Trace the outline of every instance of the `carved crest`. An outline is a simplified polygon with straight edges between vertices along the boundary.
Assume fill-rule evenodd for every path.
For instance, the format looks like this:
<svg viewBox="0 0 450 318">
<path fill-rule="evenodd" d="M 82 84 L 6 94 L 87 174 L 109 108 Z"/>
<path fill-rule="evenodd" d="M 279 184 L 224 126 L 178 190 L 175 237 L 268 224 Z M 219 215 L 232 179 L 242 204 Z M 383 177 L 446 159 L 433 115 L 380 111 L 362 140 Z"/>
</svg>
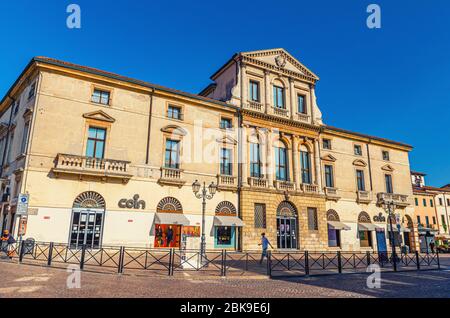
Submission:
<svg viewBox="0 0 450 318">
<path fill-rule="evenodd" d="M 276 65 L 281 68 L 284 68 L 286 65 L 287 61 L 285 57 L 286 56 L 280 55 L 278 55 L 275 59 Z"/>
</svg>

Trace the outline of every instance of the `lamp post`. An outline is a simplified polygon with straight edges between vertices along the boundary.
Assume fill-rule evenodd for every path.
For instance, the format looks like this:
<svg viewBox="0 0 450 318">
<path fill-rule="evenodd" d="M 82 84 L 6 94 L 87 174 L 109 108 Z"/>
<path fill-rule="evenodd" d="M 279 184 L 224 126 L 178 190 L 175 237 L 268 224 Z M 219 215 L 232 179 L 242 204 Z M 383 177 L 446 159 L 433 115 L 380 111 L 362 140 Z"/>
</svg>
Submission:
<svg viewBox="0 0 450 318">
<path fill-rule="evenodd" d="M 214 196 L 217 190 L 217 185 L 212 182 L 207 189 L 205 181 L 202 186 L 197 179 L 192 185 L 192 189 L 194 193 L 195 197 L 202 200 L 202 212 L 201 245 L 201 262 L 203 265 L 203 260 L 205 256 L 206 245 L 205 236 L 205 220 L 206 204 L 206 200 L 211 200 Z"/>
<path fill-rule="evenodd" d="M 396 257 L 395 246 L 395 239 L 393 227 L 392 219 L 394 216 L 395 207 L 396 207 L 394 202 L 392 201 L 384 201 L 383 203 L 383 207 L 388 214 L 389 223 L 390 229 L 390 239 L 392 250 L 392 255 L 394 271 L 397 271 Z"/>
</svg>

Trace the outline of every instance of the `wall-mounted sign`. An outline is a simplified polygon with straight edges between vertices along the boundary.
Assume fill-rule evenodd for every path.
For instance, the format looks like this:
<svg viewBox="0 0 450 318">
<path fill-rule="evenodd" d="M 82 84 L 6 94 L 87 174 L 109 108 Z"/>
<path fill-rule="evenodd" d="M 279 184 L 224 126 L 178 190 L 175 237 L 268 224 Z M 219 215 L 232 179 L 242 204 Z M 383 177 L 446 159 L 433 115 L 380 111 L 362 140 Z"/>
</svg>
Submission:
<svg viewBox="0 0 450 318">
<path fill-rule="evenodd" d="M 118 206 L 123 209 L 143 209 L 143 211 L 146 207 L 146 202 L 142 200 L 139 200 L 139 195 L 137 194 L 133 196 L 133 199 L 122 199 L 118 202 Z"/>
<path fill-rule="evenodd" d="M 20 194 L 18 198 L 16 213 L 17 216 L 28 215 L 28 209 L 29 195 L 27 194 Z"/>
<path fill-rule="evenodd" d="M 374 219 L 374 222 L 382 223 L 386 222 L 386 218 L 381 212 L 378 216 L 374 216 L 373 221 Z"/>
</svg>

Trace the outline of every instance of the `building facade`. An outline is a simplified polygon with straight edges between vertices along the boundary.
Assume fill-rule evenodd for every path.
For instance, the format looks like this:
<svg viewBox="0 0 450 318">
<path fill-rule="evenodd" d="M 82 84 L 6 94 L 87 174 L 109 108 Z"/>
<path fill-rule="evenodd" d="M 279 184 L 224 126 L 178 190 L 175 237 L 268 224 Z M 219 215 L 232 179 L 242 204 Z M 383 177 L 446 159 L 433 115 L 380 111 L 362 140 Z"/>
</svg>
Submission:
<svg viewBox="0 0 450 318">
<path fill-rule="evenodd" d="M 413 196 L 409 174 L 409 145 L 372 136 L 352 132 L 326 125 L 316 101 L 315 89 L 318 77 L 282 48 L 236 54 L 210 78 L 215 82 L 197 95 L 191 94 L 106 72 L 48 58 L 34 58 L 8 92 L 0 104 L 0 147 L 2 158 L 2 199 L 1 226 L 39 241 L 50 241 L 93 248 L 109 245 L 156 247 L 198 247 L 200 232 L 205 231 L 207 248 L 230 249 L 257 249 L 261 233 L 265 232 L 277 249 L 321 251 L 332 250 L 358 251 L 387 250 L 390 244 L 387 217 L 382 203 L 392 200 L 396 203 L 394 237 L 397 246 L 408 244 L 413 251 L 418 244 L 418 234 L 413 225 Z M 206 187 L 213 183 L 205 212 L 205 227 L 202 229 L 202 205 L 191 185 L 197 180 Z M 20 193 L 29 195 L 28 217 L 15 216 L 18 197 Z"/>
</svg>

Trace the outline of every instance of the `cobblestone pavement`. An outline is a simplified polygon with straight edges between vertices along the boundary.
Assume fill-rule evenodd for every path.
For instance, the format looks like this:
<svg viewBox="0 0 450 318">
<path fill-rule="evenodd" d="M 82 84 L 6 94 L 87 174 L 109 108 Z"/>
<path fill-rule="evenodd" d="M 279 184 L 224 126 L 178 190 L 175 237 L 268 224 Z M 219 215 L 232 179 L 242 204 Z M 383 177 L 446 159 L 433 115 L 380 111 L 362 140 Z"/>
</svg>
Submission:
<svg viewBox="0 0 450 318">
<path fill-rule="evenodd" d="M 381 289 L 370 289 L 366 287 L 367 274 L 330 275 L 305 278 L 291 278 L 271 280 L 262 276 L 257 276 L 242 278 L 196 278 L 187 274 L 182 278 L 157 277 L 107 274 L 87 272 L 81 273 L 81 289 L 68 289 L 66 283 L 69 274 L 67 270 L 26 265 L 19 265 L 15 263 L 0 262 L 0 298 L 17 297 L 62 297 L 66 298 L 93 297 L 182 297 L 200 298 L 209 297 L 213 298 L 252 297 L 262 298 L 281 297 L 299 298 L 304 297 L 349 297 L 353 298 L 368 297 L 450 297 L 450 270 L 434 271 L 391 273 L 382 273 L 382 280 Z"/>
</svg>

